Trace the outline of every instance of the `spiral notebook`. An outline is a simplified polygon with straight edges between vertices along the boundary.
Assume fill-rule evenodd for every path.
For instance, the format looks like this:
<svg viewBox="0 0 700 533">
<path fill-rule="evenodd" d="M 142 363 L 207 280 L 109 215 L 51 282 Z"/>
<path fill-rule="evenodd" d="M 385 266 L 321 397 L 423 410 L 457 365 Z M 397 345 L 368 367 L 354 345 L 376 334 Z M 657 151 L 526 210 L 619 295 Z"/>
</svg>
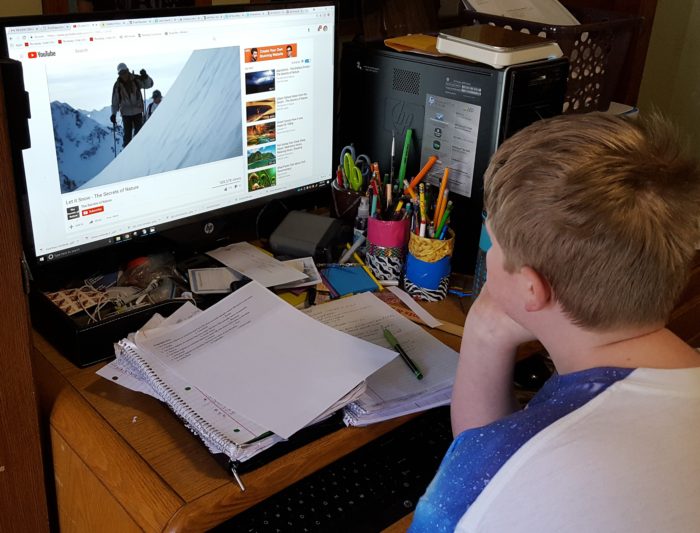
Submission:
<svg viewBox="0 0 700 533">
<path fill-rule="evenodd" d="M 256 282 L 252 282 L 203 312 L 187 304 L 167 320 L 157 317 L 143 328 L 115 345 L 116 360 L 98 371 L 99 375 L 125 386 L 151 395 L 164 402 L 215 453 L 223 453 L 233 461 L 244 461 L 308 425 L 322 419 L 357 398 L 364 390 L 365 379 L 395 357 L 394 352 L 337 331 L 307 316 L 290 306 Z"/>
</svg>

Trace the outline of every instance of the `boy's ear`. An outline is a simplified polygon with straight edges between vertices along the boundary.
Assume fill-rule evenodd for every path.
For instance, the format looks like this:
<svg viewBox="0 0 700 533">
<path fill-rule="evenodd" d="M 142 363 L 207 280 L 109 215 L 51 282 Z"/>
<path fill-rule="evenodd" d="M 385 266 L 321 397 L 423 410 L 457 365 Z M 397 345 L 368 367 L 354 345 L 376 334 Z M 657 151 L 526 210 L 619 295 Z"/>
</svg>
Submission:
<svg viewBox="0 0 700 533">
<path fill-rule="evenodd" d="M 541 310 L 551 302 L 552 298 L 552 290 L 550 285 L 546 278 L 532 268 L 524 265 L 520 270 L 520 276 L 521 290 L 523 291 L 525 306 L 525 310 L 529 312 Z"/>
</svg>

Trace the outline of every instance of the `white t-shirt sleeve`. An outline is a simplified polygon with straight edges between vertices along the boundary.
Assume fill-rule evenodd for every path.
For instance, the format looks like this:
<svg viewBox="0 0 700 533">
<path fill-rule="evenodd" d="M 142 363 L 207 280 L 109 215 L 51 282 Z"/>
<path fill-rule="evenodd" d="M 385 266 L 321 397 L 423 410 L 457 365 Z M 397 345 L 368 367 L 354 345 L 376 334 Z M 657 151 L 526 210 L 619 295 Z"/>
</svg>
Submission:
<svg viewBox="0 0 700 533">
<path fill-rule="evenodd" d="M 668 370 L 638 369 L 580 408 L 559 420 L 532 438 L 507 461 L 458 523 L 456 531 L 485 533 L 550 532 L 662 532 L 667 533 L 700 531 L 700 369 Z"/>
</svg>

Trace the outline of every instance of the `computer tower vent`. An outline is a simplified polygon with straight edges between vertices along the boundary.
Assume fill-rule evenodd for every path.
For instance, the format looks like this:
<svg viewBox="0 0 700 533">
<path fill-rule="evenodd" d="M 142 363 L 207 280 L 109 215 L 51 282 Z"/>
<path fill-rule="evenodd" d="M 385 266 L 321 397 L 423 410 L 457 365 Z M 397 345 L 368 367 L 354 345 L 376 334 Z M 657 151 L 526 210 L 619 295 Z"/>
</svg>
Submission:
<svg viewBox="0 0 700 533">
<path fill-rule="evenodd" d="M 421 77 L 419 72 L 418 72 L 395 68 L 393 71 L 392 87 L 394 90 L 417 95 L 420 94 L 420 85 Z"/>
</svg>

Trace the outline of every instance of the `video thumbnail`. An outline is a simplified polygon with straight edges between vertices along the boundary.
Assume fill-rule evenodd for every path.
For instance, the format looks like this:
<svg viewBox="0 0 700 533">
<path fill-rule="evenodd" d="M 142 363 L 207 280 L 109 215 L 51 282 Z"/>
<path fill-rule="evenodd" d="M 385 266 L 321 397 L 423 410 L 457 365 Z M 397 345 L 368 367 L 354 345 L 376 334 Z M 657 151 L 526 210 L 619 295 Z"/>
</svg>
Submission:
<svg viewBox="0 0 700 533">
<path fill-rule="evenodd" d="M 269 99 L 252 101 L 246 103 L 246 121 L 249 123 L 275 118 L 276 114 L 276 101 L 273 97 Z"/>
<path fill-rule="evenodd" d="M 248 173 L 248 190 L 249 192 L 265 188 L 276 185 L 276 169 L 273 167 Z"/>
<path fill-rule="evenodd" d="M 268 122 L 254 125 L 247 127 L 247 142 L 248 146 L 264 144 L 276 141 L 276 122 Z"/>
<path fill-rule="evenodd" d="M 274 165 L 276 162 L 276 144 L 272 144 L 266 146 L 253 148 L 248 150 L 247 160 L 248 164 L 248 169 L 250 170 L 270 165 Z"/>
<path fill-rule="evenodd" d="M 246 94 L 254 94 L 273 91 L 275 90 L 275 70 L 261 70 L 263 71 L 250 72 L 245 74 L 246 88 Z"/>
</svg>

